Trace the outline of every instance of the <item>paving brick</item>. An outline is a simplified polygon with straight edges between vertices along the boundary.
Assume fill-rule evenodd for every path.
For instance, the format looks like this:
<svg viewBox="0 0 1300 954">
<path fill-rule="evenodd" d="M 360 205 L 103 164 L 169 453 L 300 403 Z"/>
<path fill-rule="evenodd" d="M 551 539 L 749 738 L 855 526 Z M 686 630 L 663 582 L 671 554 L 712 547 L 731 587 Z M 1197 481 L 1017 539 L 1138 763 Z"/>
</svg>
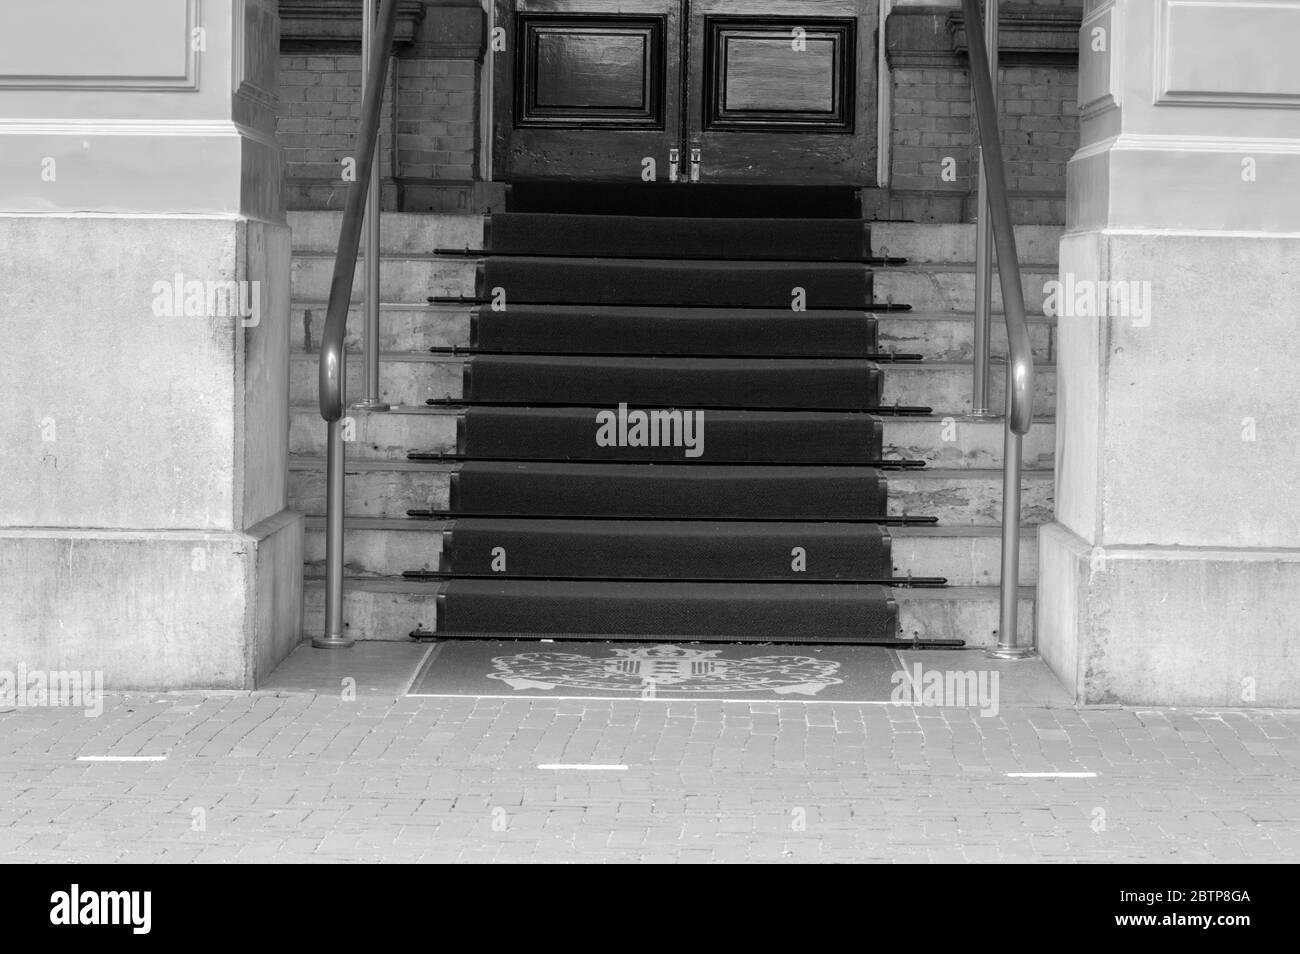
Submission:
<svg viewBox="0 0 1300 954">
<path fill-rule="evenodd" d="M 954 710 L 767 702 L 754 704 L 397 699 L 347 703 L 330 695 L 176 694 L 112 696 L 98 720 L 52 708 L 6 713 L 0 744 L 0 860 L 237 862 L 258 861 L 865 861 L 1283 861 L 1300 848 L 1300 713 L 1004 708 L 994 719 Z M 588 760 L 629 765 L 627 773 L 540 772 L 538 762 Z M 77 755 L 125 754 L 123 750 L 167 752 L 164 763 L 81 763 Z M 1092 779 L 1013 779 L 1007 773 L 1078 768 L 1098 772 Z"/>
</svg>

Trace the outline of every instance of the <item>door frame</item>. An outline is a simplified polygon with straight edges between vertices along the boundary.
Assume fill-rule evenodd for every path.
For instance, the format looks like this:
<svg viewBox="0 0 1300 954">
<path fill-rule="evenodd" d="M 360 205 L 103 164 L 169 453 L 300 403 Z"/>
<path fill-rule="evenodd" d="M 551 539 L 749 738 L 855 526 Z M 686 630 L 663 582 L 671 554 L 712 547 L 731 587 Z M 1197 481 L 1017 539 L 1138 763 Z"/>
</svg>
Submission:
<svg viewBox="0 0 1300 954">
<path fill-rule="evenodd" d="M 481 140 L 480 162 L 484 181 L 506 181 L 497 177 L 505 168 L 504 141 L 513 125 L 514 92 L 509 81 L 512 76 L 515 52 L 510 49 L 494 52 L 493 43 L 498 28 L 508 30 L 504 20 L 514 18 L 514 0 L 483 0 L 487 17 L 488 39 L 480 78 L 481 100 L 480 118 Z M 858 188 L 888 187 L 892 133 L 891 122 L 891 74 L 884 47 L 886 20 L 896 0 L 865 0 L 869 8 L 859 20 L 857 40 L 858 57 L 867 51 L 876 57 L 869 78 L 857 73 L 860 84 L 865 78 L 868 89 L 859 84 L 856 93 L 869 123 L 874 115 L 876 130 L 874 148 L 875 170 L 864 169 L 866 181 L 852 185 Z M 618 5 L 612 2 L 611 7 L 617 12 Z"/>
</svg>

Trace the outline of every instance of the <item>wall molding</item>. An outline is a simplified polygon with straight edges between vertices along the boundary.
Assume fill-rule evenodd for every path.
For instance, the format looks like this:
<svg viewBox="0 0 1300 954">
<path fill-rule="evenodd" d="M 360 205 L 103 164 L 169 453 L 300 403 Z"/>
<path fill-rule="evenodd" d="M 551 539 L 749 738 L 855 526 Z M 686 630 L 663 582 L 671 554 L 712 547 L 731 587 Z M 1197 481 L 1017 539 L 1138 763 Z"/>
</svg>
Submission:
<svg viewBox="0 0 1300 954">
<path fill-rule="evenodd" d="M 1224 106 L 1253 108 L 1300 109 L 1300 82 L 1293 91 L 1275 93 L 1262 90 L 1197 89 L 1187 85 L 1179 86 L 1179 79 L 1174 75 L 1175 11 L 1183 10 L 1183 19 L 1193 16 L 1193 10 L 1203 17 L 1224 12 L 1237 19 L 1248 11 L 1288 12 L 1293 24 L 1289 29 L 1277 31 L 1274 36 L 1300 39 L 1300 0 L 1167 0 L 1160 0 L 1155 16 L 1155 34 L 1153 64 L 1153 106 Z M 1247 62 L 1251 56 L 1272 60 L 1274 54 L 1251 49 L 1224 48 L 1215 52 L 1226 62 Z M 1293 46 L 1290 50 L 1293 64 L 1296 52 Z M 1261 39 L 1252 36 L 1253 43 L 1261 43 Z M 1182 29 L 1190 29 L 1189 24 L 1184 21 Z"/>
<path fill-rule="evenodd" d="M 1300 154 L 1300 138 L 1279 138 L 1275 137 L 1259 138 L 1191 136 L 1169 135 L 1148 135 L 1128 133 L 1115 137 L 1111 144 L 1111 150 L 1141 151 L 1213 152 L 1220 153 L 1289 155 Z"/>
<path fill-rule="evenodd" d="M 168 138 L 191 137 L 237 137 L 254 141 L 278 149 L 279 145 L 274 135 L 265 131 L 227 119 L 221 120 L 114 120 L 108 119 L 86 120 L 67 119 L 41 120 L 24 119 L 18 120 L 0 119 L 0 137 L 11 135 L 34 135 L 100 137 L 155 137 Z"/>
<path fill-rule="evenodd" d="M 966 67 L 968 63 L 966 28 L 963 13 L 948 6 L 897 6 L 886 17 L 884 50 L 891 68 Z M 1000 20 L 999 66 L 1050 66 L 1072 69 L 1078 62 L 1077 32 L 1081 15 L 1077 8 L 1045 8 L 1021 3 L 1002 5 Z"/>
<path fill-rule="evenodd" d="M 185 51 L 183 72 L 172 75 L 119 74 L 91 75 L 70 73 L 60 74 L 32 74 L 24 75 L 0 73 L 0 89 L 112 91 L 127 90 L 141 92 L 155 91 L 166 92 L 198 92 L 200 78 L 199 53 L 193 40 L 194 31 L 202 24 L 201 0 L 178 0 L 185 3 L 185 29 L 179 40 Z"/>
<path fill-rule="evenodd" d="M 279 0 L 280 48 L 282 52 L 360 52 L 362 21 L 362 0 Z M 421 21 L 425 17 L 426 0 L 398 0 L 397 20 L 393 43 L 395 48 L 407 46 L 414 40 Z"/>
<path fill-rule="evenodd" d="M 1122 49 L 1120 32 L 1117 19 L 1113 14 L 1115 5 L 1114 0 L 1107 0 L 1087 14 L 1080 24 L 1078 35 L 1080 72 L 1079 97 L 1078 107 L 1081 120 L 1091 119 L 1101 114 L 1120 107 L 1124 57 L 1118 54 Z M 1089 75 L 1084 65 L 1085 57 L 1094 55 L 1091 50 L 1092 31 L 1100 26 L 1105 32 L 1106 58 L 1104 69 L 1106 80 L 1104 91 L 1099 88 L 1085 102 L 1084 76 Z"/>
</svg>

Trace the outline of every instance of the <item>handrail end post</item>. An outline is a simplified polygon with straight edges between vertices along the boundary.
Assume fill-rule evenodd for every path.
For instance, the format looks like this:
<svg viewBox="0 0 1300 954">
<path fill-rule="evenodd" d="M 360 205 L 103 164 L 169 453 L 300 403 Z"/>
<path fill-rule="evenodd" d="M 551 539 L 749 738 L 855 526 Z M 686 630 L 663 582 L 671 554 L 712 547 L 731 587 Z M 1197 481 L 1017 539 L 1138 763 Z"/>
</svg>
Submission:
<svg viewBox="0 0 1300 954">
<path fill-rule="evenodd" d="M 343 618 L 344 478 L 345 462 L 345 447 L 340 418 L 327 421 L 327 481 L 326 526 L 325 633 L 312 639 L 312 646 L 321 649 L 345 649 L 354 645 L 355 639 L 346 633 Z"/>
<path fill-rule="evenodd" d="M 1004 429 L 1003 472 L 1003 501 L 1001 535 L 1001 568 L 999 588 L 999 625 L 996 645 L 986 650 L 988 657 L 1009 660 L 1027 659 L 1038 655 L 1032 638 L 1026 645 L 1019 642 L 1019 632 L 1021 497 L 1021 481 L 1023 473 L 1023 437 L 1008 426 Z M 1008 425 L 1011 417 L 1012 391 L 1007 389 L 1007 407 Z"/>
</svg>

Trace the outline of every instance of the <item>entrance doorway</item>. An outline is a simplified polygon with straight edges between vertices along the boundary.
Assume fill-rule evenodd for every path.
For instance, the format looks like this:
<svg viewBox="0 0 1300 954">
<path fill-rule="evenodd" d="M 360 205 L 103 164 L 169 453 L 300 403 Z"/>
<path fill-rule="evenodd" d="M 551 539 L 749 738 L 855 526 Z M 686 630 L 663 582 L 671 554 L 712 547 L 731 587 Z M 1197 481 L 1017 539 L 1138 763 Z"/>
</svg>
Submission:
<svg viewBox="0 0 1300 954">
<path fill-rule="evenodd" d="M 496 0 L 496 27 L 504 31 L 505 51 L 496 54 L 494 84 L 494 178 L 501 180 L 673 181 L 730 184 L 874 186 L 876 171 L 876 0 Z"/>
</svg>

